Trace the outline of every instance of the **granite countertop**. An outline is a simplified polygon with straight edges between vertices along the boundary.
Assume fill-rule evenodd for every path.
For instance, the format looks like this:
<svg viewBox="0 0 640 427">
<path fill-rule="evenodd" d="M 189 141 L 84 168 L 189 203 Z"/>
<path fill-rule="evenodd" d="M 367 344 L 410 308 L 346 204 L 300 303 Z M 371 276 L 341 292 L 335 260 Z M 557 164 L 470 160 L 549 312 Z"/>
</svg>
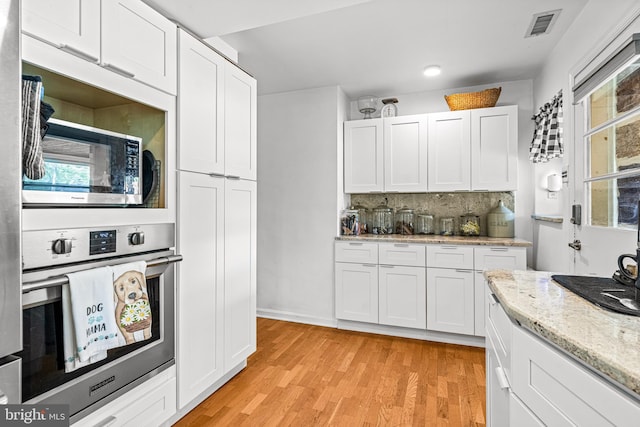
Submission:
<svg viewBox="0 0 640 427">
<path fill-rule="evenodd" d="M 410 243 L 437 244 L 471 245 L 496 246 L 529 247 L 532 243 L 523 239 L 509 238 L 501 238 L 482 236 L 473 237 L 467 236 L 420 235 L 409 235 L 391 234 L 385 235 L 363 234 L 356 236 L 342 235 L 336 237 L 336 240 L 382 242 Z"/>
<path fill-rule="evenodd" d="M 559 347 L 583 362 L 588 366 L 639 395 L 640 393 L 640 358 L 637 353 L 640 346 L 640 317 L 620 314 L 601 309 L 561 286 L 551 279 L 551 272 L 491 270 L 484 273 L 489 285 L 510 317 L 516 320 L 524 327 Z"/>
</svg>

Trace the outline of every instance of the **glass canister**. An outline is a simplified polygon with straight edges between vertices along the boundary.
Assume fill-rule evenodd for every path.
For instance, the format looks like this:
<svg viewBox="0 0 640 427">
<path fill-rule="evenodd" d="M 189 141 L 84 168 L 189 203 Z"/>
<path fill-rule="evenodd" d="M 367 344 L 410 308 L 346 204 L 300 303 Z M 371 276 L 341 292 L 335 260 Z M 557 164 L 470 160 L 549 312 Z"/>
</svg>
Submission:
<svg viewBox="0 0 640 427">
<path fill-rule="evenodd" d="M 387 98 L 381 100 L 384 105 L 381 110 L 381 117 L 385 118 L 386 117 L 396 117 L 398 114 L 398 110 L 396 105 L 394 105 L 398 102 L 397 98 Z"/>
<path fill-rule="evenodd" d="M 441 235 L 450 236 L 455 234 L 454 222 L 454 218 L 452 217 L 444 217 L 440 219 L 440 233 Z"/>
<path fill-rule="evenodd" d="M 360 230 L 359 227 L 359 212 L 354 209 L 346 209 L 341 212 L 340 221 L 340 235 L 359 235 Z"/>
<path fill-rule="evenodd" d="M 359 215 L 359 234 L 365 234 L 369 233 L 370 225 L 370 218 L 369 211 L 364 207 L 359 205 L 357 206 L 352 206 L 351 209 L 353 210 L 357 210 Z"/>
<path fill-rule="evenodd" d="M 416 234 L 435 234 L 434 223 L 434 219 L 433 215 L 424 212 L 420 212 L 416 214 Z"/>
<path fill-rule="evenodd" d="M 392 209 L 386 206 L 382 205 L 373 209 L 371 223 L 371 233 L 380 235 L 385 234 L 393 234 L 393 213 Z"/>
<path fill-rule="evenodd" d="M 406 207 L 405 207 L 396 211 L 395 222 L 395 230 L 396 234 L 409 235 L 413 235 L 415 231 L 414 226 L 414 210 Z"/>
<path fill-rule="evenodd" d="M 460 216 L 460 235 L 465 236 L 480 236 L 480 225 L 479 216 L 469 213 L 468 214 Z"/>
</svg>

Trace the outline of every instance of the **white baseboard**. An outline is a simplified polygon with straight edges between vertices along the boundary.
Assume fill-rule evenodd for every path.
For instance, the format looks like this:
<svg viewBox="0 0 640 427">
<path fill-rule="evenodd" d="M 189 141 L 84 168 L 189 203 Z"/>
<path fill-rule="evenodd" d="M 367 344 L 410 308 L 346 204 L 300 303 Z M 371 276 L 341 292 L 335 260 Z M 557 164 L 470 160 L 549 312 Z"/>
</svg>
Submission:
<svg viewBox="0 0 640 427">
<path fill-rule="evenodd" d="M 333 318 L 324 318 L 291 312 L 269 309 L 257 308 L 257 317 L 294 322 L 319 326 L 336 328 L 338 323 L 337 319 Z"/>
</svg>

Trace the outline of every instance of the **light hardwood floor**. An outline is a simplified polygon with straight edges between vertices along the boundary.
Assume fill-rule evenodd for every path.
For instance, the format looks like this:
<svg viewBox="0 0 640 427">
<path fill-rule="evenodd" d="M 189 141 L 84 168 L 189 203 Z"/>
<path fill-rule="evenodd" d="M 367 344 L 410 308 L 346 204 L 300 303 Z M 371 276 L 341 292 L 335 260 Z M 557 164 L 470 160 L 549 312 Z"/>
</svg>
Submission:
<svg viewBox="0 0 640 427">
<path fill-rule="evenodd" d="M 258 318 L 258 350 L 249 358 L 247 368 L 179 421 L 175 426 L 372 426 L 376 425 L 403 426 L 485 426 L 485 349 L 354 332 Z"/>
</svg>

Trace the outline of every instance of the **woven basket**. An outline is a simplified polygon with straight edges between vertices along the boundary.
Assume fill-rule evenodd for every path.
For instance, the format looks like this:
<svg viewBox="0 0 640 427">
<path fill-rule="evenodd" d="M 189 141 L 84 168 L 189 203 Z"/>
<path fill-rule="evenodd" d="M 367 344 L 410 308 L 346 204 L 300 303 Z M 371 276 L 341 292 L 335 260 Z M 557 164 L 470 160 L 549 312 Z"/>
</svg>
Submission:
<svg viewBox="0 0 640 427">
<path fill-rule="evenodd" d="M 137 331 L 145 329 L 151 326 L 151 319 L 145 319 L 134 323 L 130 325 L 123 326 L 125 330 L 129 333 L 133 333 Z"/>
<path fill-rule="evenodd" d="M 501 87 L 493 88 L 478 92 L 461 93 L 449 95 L 445 95 L 444 97 L 451 111 L 471 109 L 494 107 L 496 104 L 501 92 Z"/>
</svg>

